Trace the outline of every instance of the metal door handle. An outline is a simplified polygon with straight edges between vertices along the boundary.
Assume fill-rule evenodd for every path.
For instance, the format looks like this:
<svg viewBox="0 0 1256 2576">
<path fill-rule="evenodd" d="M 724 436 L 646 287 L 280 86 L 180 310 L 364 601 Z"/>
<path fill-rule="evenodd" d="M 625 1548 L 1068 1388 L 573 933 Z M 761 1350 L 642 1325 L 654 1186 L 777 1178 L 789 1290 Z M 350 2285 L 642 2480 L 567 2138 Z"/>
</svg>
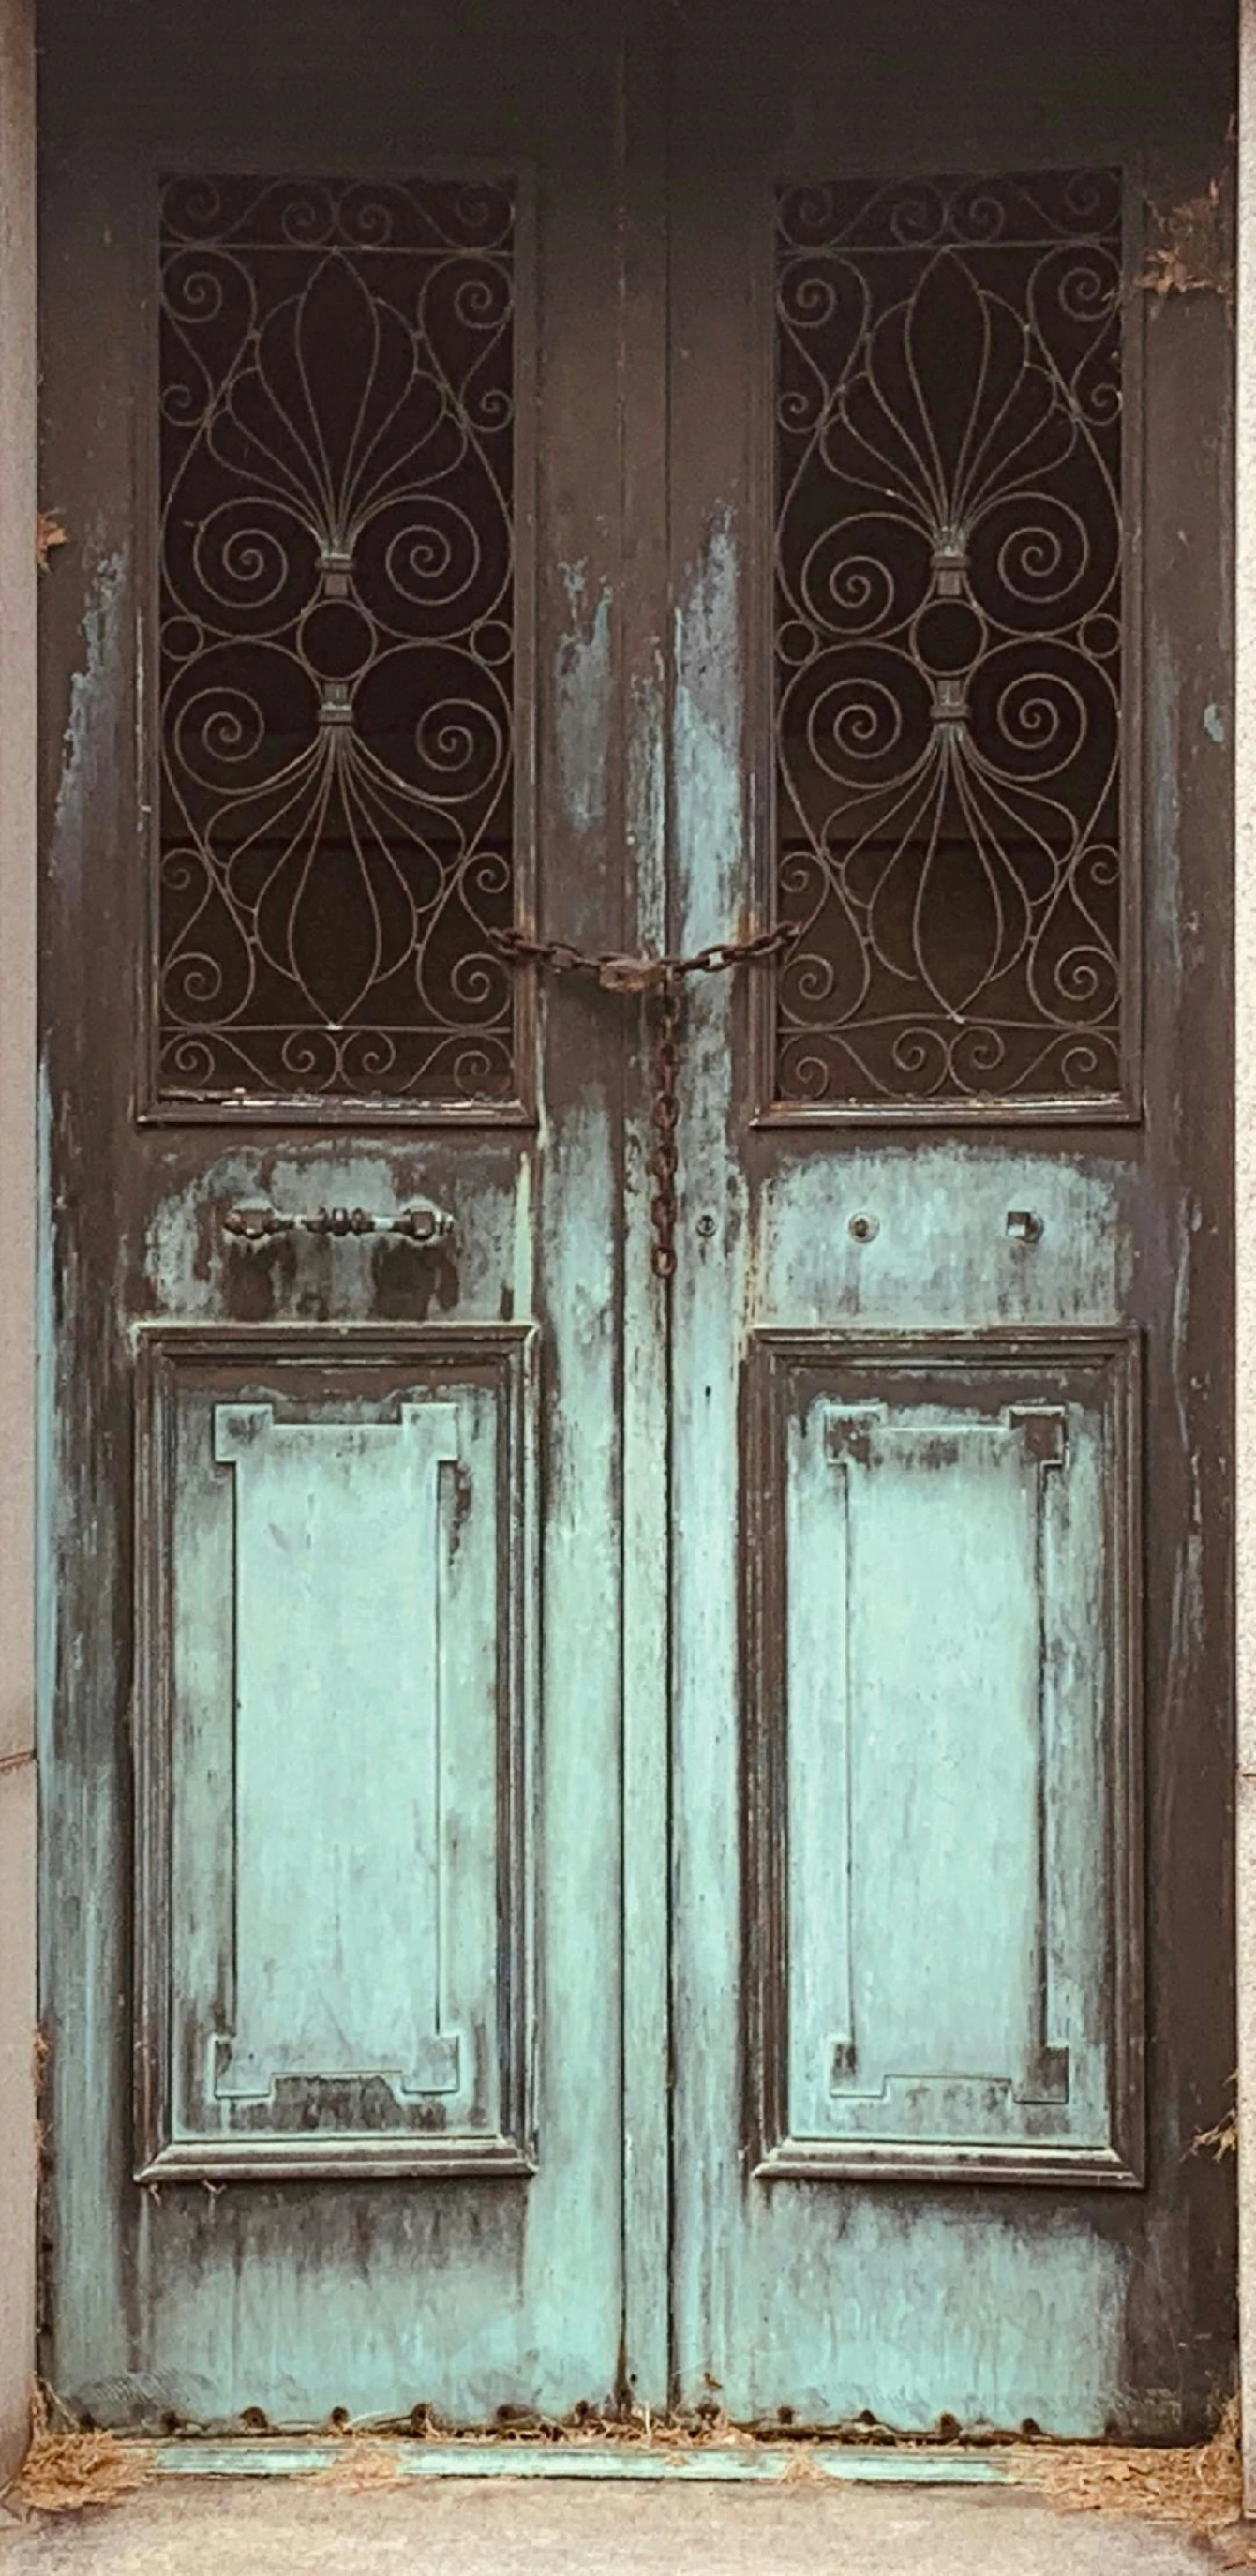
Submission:
<svg viewBox="0 0 1256 2576">
<path fill-rule="evenodd" d="M 225 1232 L 248 1243 L 260 1243 L 273 1237 L 300 1231 L 318 1237 L 344 1238 L 377 1234 L 398 1235 L 420 1244 L 449 1239 L 455 1231 L 454 1218 L 431 1203 L 422 1200 L 390 1217 L 375 1217 L 361 1208 L 321 1207 L 309 1212 L 286 1212 L 262 1203 L 234 1207 L 225 1212 L 222 1221 Z"/>
</svg>

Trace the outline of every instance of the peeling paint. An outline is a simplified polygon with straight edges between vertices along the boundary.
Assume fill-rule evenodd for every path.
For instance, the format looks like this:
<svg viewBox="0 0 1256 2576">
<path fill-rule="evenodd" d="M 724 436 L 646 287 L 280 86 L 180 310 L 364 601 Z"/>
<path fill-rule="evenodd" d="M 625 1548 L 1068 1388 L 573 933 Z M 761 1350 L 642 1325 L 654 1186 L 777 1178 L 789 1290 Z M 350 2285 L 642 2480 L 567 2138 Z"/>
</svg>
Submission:
<svg viewBox="0 0 1256 2576">
<path fill-rule="evenodd" d="M 702 836 L 702 860 L 688 869 L 686 882 L 685 945 L 698 945 L 735 934 L 746 892 L 742 867 L 742 785 L 739 766 L 741 686 L 738 610 L 739 565 L 728 508 L 715 515 L 702 558 L 675 613 L 677 684 L 674 718 L 675 800 L 688 834 Z"/>
<path fill-rule="evenodd" d="M 1189 1502 L 1175 1555 L 1168 1663 L 1168 1696 L 1171 1707 L 1180 1706 L 1189 1675 L 1204 1643 L 1203 1549 L 1200 1455 L 1191 1428 L 1189 1367 L 1191 1279 L 1194 1238 L 1199 1229 L 1200 1212 L 1195 1202 L 1188 1199 L 1182 1211 L 1174 1273 L 1169 1348 L 1174 1403 L 1182 1459 L 1188 1479 Z"/>
<path fill-rule="evenodd" d="M 514 1208 L 517 1188 L 527 1188 L 527 1165 L 508 1144 L 496 1148 L 496 1170 L 483 1151 L 477 1162 L 473 1199 L 469 1197 L 461 1157 L 410 1152 L 399 1170 L 395 1148 L 270 1148 L 243 1143 L 193 1169 L 156 1196 L 147 1220 L 143 1264 L 155 1312 L 194 1320 L 217 1313 L 226 1279 L 270 1285 L 266 1312 L 368 1319 L 377 1308 L 381 1266 L 398 1293 L 406 1278 L 427 1283 L 439 1308 L 449 1306 L 448 1283 L 454 1283 L 459 1312 L 500 1315 L 512 1294 L 518 1314 L 530 1311 L 530 1298 L 518 1300 L 518 1239 Z M 417 1196 L 430 1196 L 455 1215 L 457 1230 L 452 1242 L 431 1248 L 351 1236 L 342 1240 L 296 1235 L 244 1247 L 222 1230 L 225 1210 L 260 1199 L 287 1206 L 315 1204 L 359 1206 L 386 1217 Z M 390 1292 L 389 1313 L 406 1312 Z M 240 1321 L 250 1319 L 237 1302 L 233 1309 Z"/>
<path fill-rule="evenodd" d="M 626 768 L 626 839 L 636 870 L 637 926 L 641 945 L 657 952 L 666 947 L 666 822 L 667 782 L 663 740 L 665 685 L 660 655 L 656 649 L 649 673 L 633 677 Z"/>
<path fill-rule="evenodd" d="M 102 781 L 102 766 L 115 719 L 117 686 L 123 671 L 124 630 L 121 612 L 127 575 L 127 553 L 121 548 L 100 560 L 82 622 L 86 661 L 71 677 L 69 712 L 63 739 L 63 759 L 55 811 L 56 853 L 61 856 L 63 834 L 73 817 L 81 828 L 86 818 L 89 801 Z"/>
<path fill-rule="evenodd" d="M 1171 637 L 1154 621 L 1150 633 L 1147 666 L 1148 748 L 1153 801 L 1150 819 L 1158 847 L 1159 864 L 1148 871 L 1149 953 L 1156 958 L 1157 975 L 1170 978 L 1175 995 L 1180 991 L 1183 963 L 1180 836 L 1181 812 L 1180 787 L 1180 687 Z"/>
<path fill-rule="evenodd" d="M 839 1159 L 812 1155 L 794 1161 L 786 1145 L 763 1200 L 761 1261 L 763 1310 L 798 1325 L 821 1325 L 838 1319 L 898 1329 L 987 1328 L 1000 1323 L 1117 1322 L 1124 1311 L 1133 1257 L 1114 1175 L 1042 1153 L 1002 1151 L 983 1139 L 894 1143 L 877 1150 L 847 1145 Z M 1026 1244 L 1008 1235 L 1008 1212 L 1027 1209 L 1042 1223 L 1038 1239 Z M 875 1219 L 875 1232 L 863 1241 L 851 1233 L 852 1217 Z"/>
<path fill-rule="evenodd" d="M 588 569 L 584 563 L 560 567 L 568 602 L 569 627 L 557 646 L 555 670 L 559 775 L 564 809 L 574 830 L 585 834 L 599 827 L 605 819 L 611 690 L 611 596 L 604 584 L 591 608 L 587 603 Z"/>
<path fill-rule="evenodd" d="M 1150 251 L 1140 282 L 1157 297 L 1205 292 L 1231 298 L 1234 284 L 1233 229 L 1229 184 L 1214 176 L 1202 192 L 1166 208 L 1152 207 L 1150 212 L 1161 239 Z"/>
</svg>

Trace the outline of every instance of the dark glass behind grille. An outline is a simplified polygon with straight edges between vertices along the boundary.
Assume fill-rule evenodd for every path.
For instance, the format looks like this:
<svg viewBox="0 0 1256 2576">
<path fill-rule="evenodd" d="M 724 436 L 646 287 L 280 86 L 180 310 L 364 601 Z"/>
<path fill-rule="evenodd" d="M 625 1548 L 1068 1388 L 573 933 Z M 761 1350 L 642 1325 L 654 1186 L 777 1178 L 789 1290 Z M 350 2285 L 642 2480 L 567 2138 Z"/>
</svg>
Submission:
<svg viewBox="0 0 1256 2576">
<path fill-rule="evenodd" d="M 514 1094 L 511 977 L 486 934 L 513 917 L 514 455 L 514 201 L 509 187 L 475 181 L 376 184 L 231 178 L 172 179 L 164 188 L 161 241 L 160 442 L 161 785 L 157 1019 L 159 1096 L 167 1100 L 310 1095 L 440 1104 Z"/>
<path fill-rule="evenodd" d="M 1110 1098 L 1120 1090 L 1121 892 L 1119 733 L 1121 694 L 1121 186 L 1117 172 L 786 187 L 777 200 L 775 614 L 777 905 L 801 935 L 777 976 L 776 1085 L 781 1101 L 842 1107 Z"/>
</svg>

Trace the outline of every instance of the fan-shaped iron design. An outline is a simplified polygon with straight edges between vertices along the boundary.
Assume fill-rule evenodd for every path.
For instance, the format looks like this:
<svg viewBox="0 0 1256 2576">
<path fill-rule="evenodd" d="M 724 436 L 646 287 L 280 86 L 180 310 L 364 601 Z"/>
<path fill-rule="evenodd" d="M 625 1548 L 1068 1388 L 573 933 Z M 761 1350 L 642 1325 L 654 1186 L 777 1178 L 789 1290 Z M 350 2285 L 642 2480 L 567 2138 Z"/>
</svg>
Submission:
<svg viewBox="0 0 1256 2576">
<path fill-rule="evenodd" d="M 308 1096 L 439 1103 L 508 1098 L 514 1089 L 512 977 L 487 934 L 513 918 L 513 316 L 514 202 L 506 185 L 423 180 L 381 184 L 183 177 L 164 188 L 161 258 L 161 799 L 158 937 L 158 1094 L 169 1101 Z"/>
<path fill-rule="evenodd" d="M 782 190 L 777 231 L 776 582 L 777 897 L 781 916 L 803 927 L 777 974 L 776 1080 L 781 1101 L 836 1106 L 1110 1100 L 1120 1093 L 1122 934 L 1119 764 L 1122 669 L 1121 187 L 1118 173 L 1103 171 L 872 186 L 846 182 Z"/>
</svg>

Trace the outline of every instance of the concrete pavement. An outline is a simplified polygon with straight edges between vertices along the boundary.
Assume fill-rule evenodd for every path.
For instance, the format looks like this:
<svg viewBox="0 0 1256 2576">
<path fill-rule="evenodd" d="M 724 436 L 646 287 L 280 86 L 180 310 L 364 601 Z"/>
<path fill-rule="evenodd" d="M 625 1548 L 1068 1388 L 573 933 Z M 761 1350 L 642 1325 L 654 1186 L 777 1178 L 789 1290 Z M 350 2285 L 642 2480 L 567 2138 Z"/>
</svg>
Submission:
<svg viewBox="0 0 1256 2576">
<path fill-rule="evenodd" d="M 0 2528 L 0 2576 L 439 2576 L 625 2576 L 1204 2576 L 1236 2555 L 1173 2526 L 1092 2513 L 1061 2513 L 1025 2490 L 770 2486 L 578 2484 L 499 2478 L 491 2481 L 408 2481 L 402 2486 L 347 2493 L 312 2481 L 159 2481 L 113 2508 Z"/>
</svg>

